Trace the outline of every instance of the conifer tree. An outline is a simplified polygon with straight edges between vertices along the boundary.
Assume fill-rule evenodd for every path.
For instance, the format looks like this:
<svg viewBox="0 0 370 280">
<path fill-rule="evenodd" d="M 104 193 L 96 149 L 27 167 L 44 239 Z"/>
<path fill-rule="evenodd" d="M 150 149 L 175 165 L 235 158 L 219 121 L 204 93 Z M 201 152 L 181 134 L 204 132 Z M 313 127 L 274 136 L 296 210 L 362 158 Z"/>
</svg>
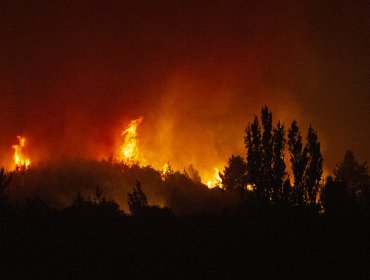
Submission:
<svg viewBox="0 0 370 280">
<path fill-rule="evenodd" d="M 146 196 L 142 190 L 140 181 L 137 181 L 132 193 L 128 193 L 128 199 L 127 199 L 130 212 L 133 215 L 138 213 L 144 209 L 146 207 L 148 207 L 147 197 Z"/>
<path fill-rule="evenodd" d="M 247 152 L 247 160 L 248 182 L 254 185 L 254 187 L 257 197 L 262 197 L 268 200 L 272 199 L 275 203 L 277 201 L 279 196 L 282 191 L 282 186 L 285 179 L 286 172 L 286 168 L 284 160 L 285 138 L 285 131 L 284 127 L 279 121 L 276 128 L 273 127 L 272 122 L 272 114 L 268 107 L 264 106 L 261 111 L 262 127 L 262 133 L 257 116 L 255 116 L 253 123 L 248 125 L 246 130 L 245 141 Z"/>
<path fill-rule="evenodd" d="M 6 173 L 3 167 L 2 169 L 1 167 L 0 172 L 0 203 L 5 201 L 6 199 L 5 190 L 9 185 L 12 178 L 12 173 L 6 174 Z"/>
<path fill-rule="evenodd" d="M 288 143 L 290 154 L 290 161 L 292 165 L 292 169 L 294 178 L 293 195 L 293 200 L 295 205 L 302 206 L 304 202 L 304 186 L 303 179 L 306 162 L 305 154 L 303 152 L 302 137 L 300 133 L 299 128 L 295 119 L 292 123 L 288 133 Z"/>
<path fill-rule="evenodd" d="M 290 177 L 286 178 L 283 184 L 282 189 L 281 196 L 281 200 L 286 204 L 291 204 L 292 202 L 292 190 L 290 182 Z"/>
<path fill-rule="evenodd" d="M 247 165 L 244 159 L 240 156 L 236 156 L 232 155 L 229 159 L 228 164 L 229 165 L 225 167 L 223 174 L 221 174 L 222 182 L 226 190 L 233 191 L 237 191 L 244 192 L 245 189 L 247 184 Z"/>
<path fill-rule="evenodd" d="M 317 133 L 314 130 L 310 124 L 307 135 L 307 143 L 304 149 L 304 156 L 306 163 L 304 174 L 304 188 L 305 192 L 306 202 L 310 204 L 316 204 L 316 196 L 319 186 L 323 170 L 322 171 L 323 162 L 323 158 L 320 149 L 320 144 L 318 141 Z"/>
<path fill-rule="evenodd" d="M 283 126 L 279 120 L 276 128 L 274 128 L 273 139 L 273 158 L 272 162 L 273 170 L 273 189 L 272 200 L 276 203 L 279 198 L 285 192 L 284 187 L 284 183 L 286 175 L 286 166 L 284 158 L 285 156 L 285 142 L 286 144 L 284 124 Z"/>
<path fill-rule="evenodd" d="M 368 171 L 368 167 L 366 162 L 360 164 L 355 158 L 354 152 L 351 150 L 347 150 L 345 154 L 344 158 L 342 162 L 338 164 L 334 171 L 335 180 L 347 184 L 350 190 L 355 189 L 360 184 L 368 181 L 369 179 Z"/>
<path fill-rule="evenodd" d="M 262 155 L 261 130 L 259 124 L 258 118 L 259 117 L 255 116 L 253 123 L 249 124 L 245 132 L 245 144 L 247 152 L 247 171 L 249 175 L 249 183 L 253 185 L 256 193 L 256 197 L 261 197 L 263 193 L 261 176 L 262 164 Z"/>
<path fill-rule="evenodd" d="M 272 118 L 272 114 L 269 110 L 267 106 L 263 106 L 261 113 L 261 116 L 263 129 L 262 140 L 262 166 L 261 179 L 261 183 L 263 187 L 263 192 L 266 198 L 270 198 L 273 191 L 273 161 L 273 139 Z"/>
<path fill-rule="evenodd" d="M 335 179 L 338 182 L 346 186 L 348 191 L 352 197 L 356 197 L 363 200 L 369 205 L 370 201 L 370 178 L 368 174 L 368 167 L 366 161 L 361 164 L 356 160 L 353 150 L 347 150 L 345 154 L 344 158 L 342 162 L 338 164 L 334 171 Z"/>
</svg>

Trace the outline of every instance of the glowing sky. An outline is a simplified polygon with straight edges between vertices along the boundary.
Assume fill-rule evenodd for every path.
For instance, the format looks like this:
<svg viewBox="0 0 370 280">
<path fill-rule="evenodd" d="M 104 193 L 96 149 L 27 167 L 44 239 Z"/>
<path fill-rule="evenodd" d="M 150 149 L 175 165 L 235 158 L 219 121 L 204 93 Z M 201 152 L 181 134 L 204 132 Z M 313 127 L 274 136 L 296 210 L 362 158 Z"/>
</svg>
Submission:
<svg viewBox="0 0 370 280">
<path fill-rule="evenodd" d="M 243 137 L 246 125 L 265 103 L 270 106 L 276 121 L 279 117 L 287 124 L 295 117 L 304 130 L 311 123 L 317 131 L 322 145 L 326 168 L 331 170 L 343 156 L 345 149 L 352 148 L 361 160 L 370 160 L 369 132 L 370 128 L 370 26 L 368 1 L 295 1 L 159 1 L 0 1 L 0 164 L 5 165 L 11 158 L 11 145 L 15 144 L 17 135 L 27 135 L 30 158 L 37 161 L 64 156 L 100 158 L 115 155 L 122 139 L 121 132 L 132 119 L 144 115 L 144 120 L 139 129 L 140 144 L 146 159 L 156 166 L 168 161 L 175 167 L 181 169 L 191 163 L 204 174 L 225 163 L 232 152 L 245 156 Z"/>
</svg>

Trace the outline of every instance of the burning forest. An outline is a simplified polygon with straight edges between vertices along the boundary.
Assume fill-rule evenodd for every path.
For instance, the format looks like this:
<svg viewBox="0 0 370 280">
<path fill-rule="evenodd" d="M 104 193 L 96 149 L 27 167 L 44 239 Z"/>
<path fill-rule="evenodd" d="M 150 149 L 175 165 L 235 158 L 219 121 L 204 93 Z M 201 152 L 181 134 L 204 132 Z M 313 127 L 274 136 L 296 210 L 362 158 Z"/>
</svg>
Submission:
<svg viewBox="0 0 370 280">
<path fill-rule="evenodd" d="M 265 276 L 272 278 L 341 278 L 345 267 L 350 272 L 347 278 L 354 279 L 354 271 L 368 272 L 370 224 L 370 178 L 368 173 L 370 117 L 369 5 L 364 1 L 261 1 L 161 0 L 153 1 L 119 0 L 37 1 L 5 0 L 0 3 L 0 263 L 0 279 L 56 278 L 101 279 L 120 277 L 175 279 L 216 278 L 235 279 Z"/>
<path fill-rule="evenodd" d="M 77 195 L 92 198 L 97 189 L 103 191 L 106 197 L 115 201 L 122 210 L 127 211 L 128 207 L 126 198 L 136 181 L 140 182 L 151 203 L 163 207 L 168 207 L 178 214 L 208 213 L 221 211 L 227 207 L 234 207 L 246 198 L 261 199 L 275 205 L 282 203 L 294 206 L 316 208 L 320 211 L 325 211 L 325 189 L 331 177 L 325 178 L 321 148 L 316 131 L 310 126 L 304 143 L 297 121 L 293 121 L 290 127 L 286 129 L 280 119 L 274 127 L 272 113 L 266 105 L 261 109 L 261 118 L 255 117 L 245 130 L 244 141 L 247 155 L 245 159 L 241 156 L 232 155 L 222 171 L 215 167 L 212 177 L 201 178 L 204 172 L 199 172 L 190 162 L 182 171 L 174 169 L 169 161 L 160 163 L 147 160 L 140 143 L 140 125 L 145 121 L 142 116 L 130 121 L 120 134 L 121 142 L 115 154 L 119 156 L 100 160 L 79 158 L 67 158 L 54 162 L 40 162 L 31 166 L 31 161 L 24 153 L 26 138 L 18 136 L 19 144 L 11 146 L 14 151 L 14 176 L 12 185 L 8 189 L 9 198 L 15 203 L 23 204 L 31 197 L 41 197 L 49 206 L 62 209 L 71 205 Z M 366 171 L 364 171 L 365 180 L 357 188 L 357 200 L 367 205 L 366 191 L 362 189 L 366 184 Z"/>
<path fill-rule="evenodd" d="M 214 168 L 214 178 L 202 180 L 197 170 L 190 164 L 182 172 L 173 170 L 169 162 L 163 164 L 161 168 L 155 169 L 146 159 L 140 147 L 139 127 L 145 118 L 140 117 L 129 122 L 120 135 L 122 139 L 117 158 L 112 157 L 100 160 L 77 158 L 68 158 L 54 162 L 43 162 L 40 158 L 37 164 L 31 165 L 31 161 L 24 152 L 27 138 L 18 136 L 19 144 L 11 147 L 14 151 L 13 168 L 14 173 L 13 183 L 9 190 L 10 199 L 17 203 L 24 204 L 29 198 L 39 197 L 52 207 L 62 209 L 70 205 L 78 193 L 86 197 L 93 197 L 96 189 L 99 188 L 103 191 L 105 196 L 116 201 L 123 210 L 128 211 L 126 197 L 137 179 L 142 183 L 150 201 L 157 205 L 171 207 L 175 212 L 184 214 L 201 212 L 218 211 L 229 205 L 235 205 L 236 201 L 232 194 L 225 197 L 225 202 L 221 196 L 221 192 L 208 194 L 206 188 L 223 188 L 219 170 Z M 189 194 L 183 193 L 177 198 L 169 197 L 168 186 L 170 180 L 178 188 L 187 188 L 191 190 Z M 192 201 L 197 193 L 204 195 L 206 199 L 198 202 Z M 183 204 L 188 206 L 178 206 L 173 203 L 177 200 L 184 200 Z"/>
</svg>

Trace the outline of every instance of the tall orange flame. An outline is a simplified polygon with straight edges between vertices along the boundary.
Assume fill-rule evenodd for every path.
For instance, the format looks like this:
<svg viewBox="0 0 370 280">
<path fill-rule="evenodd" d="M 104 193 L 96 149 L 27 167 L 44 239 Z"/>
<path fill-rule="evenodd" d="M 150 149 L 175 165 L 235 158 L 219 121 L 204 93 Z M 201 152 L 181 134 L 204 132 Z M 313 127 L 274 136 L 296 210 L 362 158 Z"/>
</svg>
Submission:
<svg viewBox="0 0 370 280">
<path fill-rule="evenodd" d="M 22 153 L 22 149 L 25 145 L 26 139 L 25 137 L 17 136 L 19 143 L 18 145 L 14 145 L 11 147 L 15 150 L 14 153 L 14 159 L 15 169 L 17 170 L 23 168 L 27 169 L 30 166 L 31 162 L 29 158 L 25 157 Z"/>
<path fill-rule="evenodd" d="M 214 170 L 214 176 L 211 181 L 210 179 L 207 183 L 208 188 L 213 188 L 217 187 L 222 188 L 223 184 L 222 186 L 222 178 L 220 176 L 219 170 L 220 169 L 216 168 Z"/>
<path fill-rule="evenodd" d="M 122 146 L 121 147 L 121 153 L 122 159 L 126 164 L 131 165 L 141 163 L 139 162 L 143 160 L 140 156 L 137 136 L 138 136 L 137 132 L 137 128 L 141 123 L 143 121 L 143 117 L 139 117 L 139 118 L 132 121 L 131 122 L 128 126 L 122 133 L 121 135 L 124 136 L 124 142 Z"/>
</svg>

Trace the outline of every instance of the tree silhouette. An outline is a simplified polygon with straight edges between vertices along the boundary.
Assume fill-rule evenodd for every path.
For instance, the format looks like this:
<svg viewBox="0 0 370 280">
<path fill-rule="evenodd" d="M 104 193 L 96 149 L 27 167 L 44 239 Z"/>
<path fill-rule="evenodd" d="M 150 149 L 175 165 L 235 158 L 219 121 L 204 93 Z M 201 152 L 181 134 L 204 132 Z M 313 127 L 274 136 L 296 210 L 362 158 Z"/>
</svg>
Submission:
<svg viewBox="0 0 370 280">
<path fill-rule="evenodd" d="M 285 142 L 286 144 L 284 124 L 283 126 L 279 120 L 276 128 L 274 128 L 273 139 L 273 152 L 272 167 L 273 167 L 272 171 L 273 187 L 272 200 L 275 204 L 279 198 L 279 193 L 282 199 L 283 195 L 286 200 L 289 196 L 287 192 L 290 191 L 290 182 L 289 185 L 289 190 L 285 184 L 286 170 L 286 166 L 284 158 L 285 156 Z"/>
<path fill-rule="evenodd" d="M 188 176 L 191 180 L 197 183 L 201 183 L 201 178 L 199 174 L 198 169 L 197 171 L 191 163 L 184 171 L 184 174 Z"/>
<path fill-rule="evenodd" d="M 292 165 L 292 169 L 294 177 L 293 200 L 294 205 L 302 206 L 304 203 L 304 188 L 303 179 L 306 162 L 307 161 L 302 149 L 303 145 L 302 144 L 302 137 L 300 133 L 299 128 L 295 119 L 292 123 L 288 133 L 288 145 L 290 153 L 290 161 Z"/>
<path fill-rule="evenodd" d="M 280 197 L 282 202 L 285 204 L 286 204 L 290 205 L 292 201 L 292 190 L 290 182 L 290 177 L 286 178 L 283 184 L 282 188 L 281 197 Z"/>
<path fill-rule="evenodd" d="M 367 162 L 360 164 L 355 158 L 353 150 L 347 150 L 345 154 L 344 158 L 342 162 L 338 164 L 334 171 L 335 180 L 346 183 L 351 190 L 356 188 L 359 184 L 366 182 L 369 179 Z"/>
<path fill-rule="evenodd" d="M 85 199 L 81 194 L 82 193 L 78 192 L 76 198 L 73 200 L 72 205 L 74 207 L 80 207 L 86 205 L 87 201 Z"/>
<path fill-rule="evenodd" d="M 243 197 L 248 180 L 247 173 L 247 165 L 244 159 L 240 156 L 236 156 L 232 155 L 229 159 L 228 166 L 225 166 L 223 174 L 221 174 L 222 182 L 226 190 L 231 191 L 239 191 Z"/>
<path fill-rule="evenodd" d="M 261 117 L 263 130 L 262 137 L 262 172 L 261 176 L 262 176 L 261 180 L 262 182 L 264 195 L 268 198 L 270 198 L 273 191 L 273 139 L 272 118 L 272 114 L 268 107 L 264 106 L 261 111 Z"/>
<path fill-rule="evenodd" d="M 140 181 L 137 181 L 133 189 L 133 193 L 128 193 L 128 199 L 127 199 L 130 212 L 133 215 L 140 213 L 144 208 L 148 207 L 147 197 L 146 196 L 142 190 Z"/>
<path fill-rule="evenodd" d="M 248 125 L 245 131 L 245 138 L 244 140 L 247 152 L 247 169 L 249 176 L 249 183 L 254 185 L 255 192 L 257 197 L 262 197 L 263 193 L 263 187 L 261 177 L 261 172 L 262 168 L 261 166 L 262 162 L 262 158 L 261 153 L 262 155 L 261 130 L 259 124 L 258 117 L 255 115 L 253 123 Z"/>
<path fill-rule="evenodd" d="M 69 213 L 76 219 L 82 219 L 86 221 L 88 220 L 91 222 L 96 219 L 100 220 L 98 221 L 104 220 L 106 221 L 121 217 L 124 213 L 124 211 L 120 210 L 118 204 L 113 200 L 107 200 L 102 194 L 102 189 L 96 188 L 95 196 L 93 200 L 90 199 L 86 200 L 79 191 L 76 197 L 73 201 L 71 206 L 65 209 L 65 213 Z"/>
<path fill-rule="evenodd" d="M 323 205 L 326 212 L 330 214 L 342 214 L 347 211 L 351 201 L 349 192 L 346 185 L 342 182 L 334 180 L 331 176 L 327 176 L 323 191 L 321 195 L 321 200 Z"/>
<path fill-rule="evenodd" d="M 322 174 L 322 170 L 323 160 L 320 149 L 320 144 L 318 141 L 317 133 L 314 130 L 310 124 L 307 135 L 307 143 L 304 149 L 304 157 L 306 161 L 306 165 L 304 173 L 304 185 L 306 200 L 307 203 L 312 204 L 316 204 L 316 196 L 320 182 Z"/>
<path fill-rule="evenodd" d="M 102 195 L 103 192 L 101 188 L 97 187 L 96 188 L 94 200 L 94 203 L 97 204 L 101 203 L 103 198 Z"/>
<path fill-rule="evenodd" d="M 257 115 L 255 117 L 253 123 L 248 125 L 245 131 L 245 138 L 244 140 L 247 151 L 247 160 L 248 182 L 254 185 L 255 192 L 257 197 L 265 199 L 269 201 L 271 200 L 276 203 L 283 190 L 283 184 L 285 180 L 286 172 L 286 167 L 284 159 L 285 153 L 285 143 L 286 143 L 284 126 L 279 121 L 276 127 L 274 129 L 272 122 L 272 114 L 268 107 L 264 106 L 261 111 L 262 127 L 262 135 Z"/>
<path fill-rule="evenodd" d="M 366 162 L 360 164 L 355 158 L 354 152 L 351 150 L 347 150 L 345 154 L 344 158 L 342 162 L 338 164 L 334 171 L 335 180 L 347 186 L 349 193 L 356 197 L 360 198 L 365 198 L 368 192 L 369 186 L 369 182 L 368 167 Z"/>
<path fill-rule="evenodd" d="M 6 174 L 6 173 L 3 167 L 2 169 L 1 167 L 0 172 L 0 203 L 5 201 L 6 199 L 5 190 L 9 185 L 12 178 L 12 173 Z"/>
</svg>

